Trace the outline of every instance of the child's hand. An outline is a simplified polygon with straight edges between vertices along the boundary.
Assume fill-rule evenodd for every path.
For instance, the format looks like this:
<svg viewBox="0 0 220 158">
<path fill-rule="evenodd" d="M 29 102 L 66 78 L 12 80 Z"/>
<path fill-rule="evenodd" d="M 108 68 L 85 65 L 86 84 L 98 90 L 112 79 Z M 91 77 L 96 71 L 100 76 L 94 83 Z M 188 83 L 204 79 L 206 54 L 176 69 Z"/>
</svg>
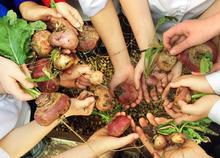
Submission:
<svg viewBox="0 0 220 158">
<path fill-rule="evenodd" d="M 87 65 L 76 65 L 67 70 L 63 73 L 60 76 L 60 85 L 70 88 L 73 87 L 84 89 L 88 86 L 92 85 L 91 84 L 88 78 L 91 74 L 92 72 L 89 66 Z"/>
<path fill-rule="evenodd" d="M 0 57 L 0 73 L 1 75 L 0 80 L 0 84 L 6 94 L 7 93 L 13 95 L 19 99 L 22 100 L 30 100 L 34 99 L 28 94 L 24 92 L 24 91 L 19 84 L 19 83 L 23 86 L 27 88 L 33 88 L 34 86 L 34 84 L 26 80 L 27 77 L 25 75 L 21 70 L 18 65 L 13 62 L 12 61 L 2 57 Z"/>
<path fill-rule="evenodd" d="M 58 2 L 60 3 L 56 3 L 56 8 L 58 12 L 59 13 L 73 25 L 76 29 L 81 30 L 83 26 L 83 21 L 78 11 L 70 5 L 65 2 Z"/>
<path fill-rule="evenodd" d="M 205 76 L 189 75 L 184 75 L 186 76 L 182 76 L 176 79 L 172 82 L 170 83 L 170 87 L 173 88 L 177 88 L 182 86 L 183 87 L 187 87 L 191 89 L 192 90 L 204 93 L 214 93 L 213 89 L 211 87 L 205 77 Z"/>
<path fill-rule="evenodd" d="M 88 91 L 84 91 L 82 92 L 81 92 L 78 98 L 71 98 L 71 104 L 70 108 L 67 112 L 66 115 L 69 116 L 80 116 L 78 115 L 86 116 L 91 115 L 92 112 L 95 105 L 95 99 Z"/>
<path fill-rule="evenodd" d="M 29 21 L 35 21 L 40 20 L 47 21 L 49 20 L 51 16 L 56 17 L 62 17 L 55 9 L 49 8 L 30 1 L 26 1 L 28 2 L 23 2 L 19 7 L 19 9 L 21 13 L 23 18 Z"/>
</svg>

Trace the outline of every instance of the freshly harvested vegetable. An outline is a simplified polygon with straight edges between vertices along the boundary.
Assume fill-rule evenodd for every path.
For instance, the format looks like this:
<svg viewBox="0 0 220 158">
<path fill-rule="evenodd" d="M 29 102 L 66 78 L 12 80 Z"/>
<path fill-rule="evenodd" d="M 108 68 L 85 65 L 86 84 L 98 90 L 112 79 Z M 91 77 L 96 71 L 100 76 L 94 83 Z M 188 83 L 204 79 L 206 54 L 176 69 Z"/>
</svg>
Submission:
<svg viewBox="0 0 220 158">
<path fill-rule="evenodd" d="M 171 71 L 171 70 L 176 63 L 177 61 L 177 57 L 175 56 L 173 56 L 167 53 L 169 52 L 165 51 L 162 51 L 159 55 L 158 59 L 157 60 L 157 66 L 160 70 L 167 71 L 165 72 Z"/>
<path fill-rule="evenodd" d="M 182 133 L 173 133 L 172 135 L 171 133 L 170 139 L 172 143 L 182 145 L 180 144 L 184 144 L 186 140 L 186 136 Z"/>
<path fill-rule="evenodd" d="M 60 93 L 43 93 L 41 96 L 36 99 L 37 108 L 35 113 L 34 118 L 37 122 L 39 124 L 42 126 L 47 126 L 54 122 L 57 119 L 68 111 L 70 105 L 70 101 L 68 96 L 64 94 Z"/>
<path fill-rule="evenodd" d="M 160 135 L 156 135 L 154 138 L 154 144 L 153 144 L 155 149 L 157 150 L 161 150 L 165 148 L 166 147 L 168 142 L 167 141 L 165 137 L 166 136 Z"/>
<path fill-rule="evenodd" d="M 191 99 L 191 93 L 189 89 L 190 88 L 184 87 L 179 87 L 178 89 L 177 87 L 176 94 L 174 100 L 174 104 L 178 106 L 178 102 L 181 100 L 187 102 L 185 103 L 190 103 Z"/>
<path fill-rule="evenodd" d="M 108 125 L 108 134 L 109 136 L 118 137 L 122 135 L 130 125 L 131 124 L 131 120 L 126 116 L 120 115 L 121 116 L 116 116 Z"/>
<path fill-rule="evenodd" d="M 39 31 L 34 34 L 32 38 L 32 42 L 31 43 L 33 51 L 36 52 L 39 57 L 48 57 L 53 48 L 51 44 L 49 42 L 49 38 L 51 34 L 50 32 L 46 30 L 41 30 L 43 31 Z"/>
<path fill-rule="evenodd" d="M 114 105 L 113 104 L 113 100 L 112 96 L 111 96 L 108 88 L 102 85 L 98 85 L 100 86 L 95 87 L 95 91 L 94 92 L 95 96 L 99 97 L 98 98 L 96 101 L 96 108 L 101 111 L 106 111 L 112 109 Z"/>
<path fill-rule="evenodd" d="M 41 78 L 46 79 L 41 82 L 37 82 L 38 88 L 43 92 L 56 92 L 58 90 L 59 86 L 59 81 L 57 77 L 56 79 L 56 75 L 50 78 L 51 77 L 48 77 L 47 73 L 51 74 L 51 67 L 50 60 L 44 58 L 37 61 L 36 62 L 33 70 L 32 77 L 35 79 L 37 79 Z"/>
<path fill-rule="evenodd" d="M 54 31 L 51 35 L 49 40 L 51 45 L 55 47 L 60 47 L 62 48 L 71 50 L 72 52 L 75 51 L 76 48 L 78 44 L 78 39 L 76 33 L 71 29 L 65 28 L 67 29 L 65 29 L 58 31 Z"/>
<path fill-rule="evenodd" d="M 61 53 L 59 49 L 55 49 L 51 52 L 52 56 L 52 60 L 54 68 L 58 69 L 59 70 L 65 70 L 72 66 L 72 65 L 76 65 L 78 62 L 79 61 L 77 57 L 75 56 L 77 55 L 69 55 Z"/>
<path fill-rule="evenodd" d="M 78 40 L 79 38 L 79 43 L 77 49 L 77 50 L 82 51 L 89 51 L 95 48 L 97 43 L 99 39 L 99 36 L 96 30 L 91 26 L 85 26 L 84 24 L 83 31 L 79 33 Z"/>
<path fill-rule="evenodd" d="M 211 60 L 213 64 L 217 61 L 218 52 L 216 47 L 215 44 L 210 41 L 209 41 L 205 43 L 188 49 L 184 51 L 184 52 L 180 54 L 179 59 L 188 69 L 195 72 L 199 72 L 200 70 L 200 68 L 201 60 L 209 54 L 210 57 L 211 55 Z M 210 65 L 209 62 L 210 62 L 209 60 L 205 67 L 206 68 L 210 69 Z"/>
<path fill-rule="evenodd" d="M 93 71 L 91 74 L 89 79 L 92 85 L 101 85 L 99 84 L 103 83 L 103 73 L 100 71 Z"/>
<path fill-rule="evenodd" d="M 125 105 L 129 105 L 135 101 L 137 99 L 138 95 L 137 91 L 134 86 L 133 84 L 127 83 L 122 83 L 122 84 L 117 87 L 116 86 L 116 90 L 115 93 L 117 98 L 120 103 L 120 104 Z"/>
</svg>

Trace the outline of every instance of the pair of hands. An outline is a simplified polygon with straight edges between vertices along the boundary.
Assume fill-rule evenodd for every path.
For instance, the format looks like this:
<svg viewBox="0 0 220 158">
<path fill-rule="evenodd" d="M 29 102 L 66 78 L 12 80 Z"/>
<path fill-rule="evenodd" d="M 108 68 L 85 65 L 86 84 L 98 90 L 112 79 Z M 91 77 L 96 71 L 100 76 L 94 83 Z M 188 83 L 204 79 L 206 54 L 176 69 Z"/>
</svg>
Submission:
<svg viewBox="0 0 220 158">
<path fill-rule="evenodd" d="M 30 2 L 23 2 L 19 7 L 21 13 L 23 18 L 29 21 L 35 21 L 39 20 L 48 21 L 51 17 L 55 17 L 59 18 L 62 17 L 69 21 L 74 27 L 79 29 L 79 28 L 83 26 L 83 21 L 78 11 L 70 5 L 64 2 L 62 2 L 56 3 L 56 9 L 46 7 L 29 1 Z"/>
</svg>

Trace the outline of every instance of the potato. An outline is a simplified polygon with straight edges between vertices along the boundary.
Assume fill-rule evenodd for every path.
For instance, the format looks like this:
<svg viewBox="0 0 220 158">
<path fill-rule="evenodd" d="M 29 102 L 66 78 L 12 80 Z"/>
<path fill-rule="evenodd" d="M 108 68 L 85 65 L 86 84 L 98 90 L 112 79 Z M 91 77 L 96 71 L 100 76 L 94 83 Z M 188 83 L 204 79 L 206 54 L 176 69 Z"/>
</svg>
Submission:
<svg viewBox="0 0 220 158">
<path fill-rule="evenodd" d="M 35 114 L 34 113 L 34 118 L 37 122 L 39 124 L 42 126 L 48 126 L 62 115 L 66 113 L 68 110 L 70 105 L 70 101 L 68 96 L 64 94 L 60 93 L 43 93 L 41 96 L 36 99 L 37 108 Z"/>
<path fill-rule="evenodd" d="M 127 83 L 123 83 L 121 84 L 117 87 L 116 88 L 115 93 L 118 100 L 120 104 L 125 105 L 129 105 L 135 101 L 137 99 L 138 95 L 137 91 L 134 86 L 133 84 Z"/>
<path fill-rule="evenodd" d="M 171 142 L 175 144 L 184 144 L 186 140 L 186 136 L 182 133 L 173 133 L 170 137 Z"/>
<path fill-rule="evenodd" d="M 181 87 L 177 88 L 175 97 L 174 98 L 174 105 L 177 105 L 178 107 L 178 102 L 181 100 L 187 102 L 185 103 L 190 103 L 191 99 L 191 94 L 189 88 L 185 87 Z"/>
<path fill-rule="evenodd" d="M 74 52 L 78 44 L 78 39 L 76 33 L 71 29 L 63 29 L 65 30 L 57 31 L 53 32 L 49 38 L 49 41 L 52 46 L 56 47 L 60 47 L 64 49 L 68 49 L 72 51 L 73 52 Z"/>
<path fill-rule="evenodd" d="M 45 30 L 41 31 L 38 31 L 33 35 L 31 45 L 34 52 L 36 52 L 39 57 L 47 57 L 49 56 L 52 49 L 53 49 L 51 44 L 49 42 L 49 38 L 51 34 L 49 31 Z"/>
<path fill-rule="evenodd" d="M 159 54 L 157 62 L 157 66 L 160 70 L 167 71 L 165 72 L 171 71 L 171 70 L 176 63 L 177 61 L 177 57 L 175 56 L 170 55 L 167 51 L 163 51 Z"/>
<path fill-rule="evenodd" d="M 92 74 L 91 74 L 89 79 L 92 85 L 101 85 L 99 84 L 103 83 L 103 73 L 100 71 L 93 71 Z"/>
<path fill-rule="evenodd" d="M 99 36 L 95 29 L 91 26 L 84 26 L 83 29 L 83 31 L 79 33 L 78 39 L 79 37 L 79 43 L 77 49 L 77 50 L 82 51 L 89 51 L 95 48 L 97 43 L 99 39 Z"/>
<path fill-rule="evenodd" d="M 167 141 L 165 137 L 165 136 L 160 135 L 156 135 L 154 138 L 154 144 L 153 145 L 156 150 L 160 150 L 164 149 L 167 145 Z"/>
<path fill-rule="evenodd" d="M 42 77 L 44 77 L 47 75 L 42 71 L 44 70 L 48 70 L 46 71 L 51 72 L 50 61 L 51 60 L 47 59 L 43 58 L 45 59 L 41 59 L 37 61 L 36 60 L 35 67 L 34 65 L 33 70 L 32 77 L 35 79 Z M 59 86 L 59 79 L 57 78 L 56 78 L 43 82 L 39 82 L 37 83 L 38 87 L 39 88 L 41 92 L 54 92 L 58 90 Z"/>
<path fill-rule="evenodd" d="M 100 86 L 95 87 L 95 91 L 94 92 L 95 96 L 99 97 L 98 98 L 96 101 L 96 108 L 101 111 L 106 111 L 112 109 L 114 106 L 112 100 L 113 102 L 113 100 L 112 96 L 111 96 L 108 88 L 104 86 L 100 85 Z"/>
<path fill-rule="evenodd" d="M 190 71 L 199 72 L 200 70 L 200 62 L 204 53 L 211 52 L 212 54 L 212 62 L 215 63 L 217 61 L 218 53 L 216 45 L 213 42 L 209 41 L 205 43 L 188 49 L 183 52 L 179 55 L 179 59 Z"/>
<path fill-rule="evenodd" d="M 126 116 L 120 115 L 121 116 L 117 116 L 109 123 L 107 129 L 108 127 L 108 134 L 109 136 L 118 137 L 122 135 L 130 125 L 131 124 L 131 120 Z"/>
</svg>

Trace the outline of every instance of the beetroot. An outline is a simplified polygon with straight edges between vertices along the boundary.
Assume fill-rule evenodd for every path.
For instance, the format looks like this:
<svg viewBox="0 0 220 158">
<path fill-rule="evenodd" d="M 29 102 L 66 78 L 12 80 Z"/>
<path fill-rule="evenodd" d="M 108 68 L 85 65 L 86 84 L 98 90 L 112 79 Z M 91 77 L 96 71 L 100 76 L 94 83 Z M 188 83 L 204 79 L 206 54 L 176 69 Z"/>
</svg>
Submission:
<svg viewBox="0 0 220 158">
<path fill-rule="evenodd" d="M 191 94 L 189 88 L 185 87 L 180 87 L 176 90 L 176 94 L 174 100 L 174 104 L 177 105 L 179 104 L 177 103 L 181 100 L 187 102 L 185 103 L 190 103 L 191 99 Z"/>
<path fill-rule="evenodd" d="M 50 60 L 48 59 L 41 59 L 37 61 L 36 62 L 33 70 L 33 74 L 32 75 L 34 79 L 37 79 L 41 77 L 45 77 L 47 75 L 44 73 L 44 69 L 45 70 L 49 72 L 51 72 Z M 38 87 L 41 90 L 39 91 L 46 92 L 54 92 L 58 90 L 59 86 L 59 82 L 58 78 L 53 78 L 55 79 L 47 80 L 49 81 L 39 82 L 37 83 Z"/>
<path fill-rule="evenodd" d="M 108 135 L 116 137 L 118 137 L 122 135 L 130 125 L 131 124 L 131 120 L 126 116 L 120 115 L 121 116 L 116 116 L 108 125 Z"/>
<path fill-rule="evenodd" d="M 77 48 L 77 50 L 82 51 L 89 51 L 95 48 L 98 40 L 99 40 L 99 36 L 95 29 L 91 26 L 84 26 L 83 29 L 83 31 L 79 33 L 79 37 L 78 35 L 79 40 L 79 44 Z"/>
<path fill-rule="evenodd" d="M 52 49 L 53 49 L 50 43 L 49 42 L 49 38 L 51 34 L 49 31 L 45 30 L 41 31 L 39 31 L 34 34 L 32 38 L 32 43 L 31 43 L 33 51 L 36 52 L 39 57 L 48 57 Z"/>
<path fill-rule="evenodd" d="M 57 119 L 62 115 L 66 113 L 69 108 L 70 104 L 70 101 L 68 96 L 64 94 L 60 93 L 45 93 L 36 99 L 37 108 L 35 113 L 34 118 L 38 123 L 39 124 L 43 126 L 47 126 Z"/>
<path fill-rule="evenodd" d="M 190 70 L 195 72 L 199 72 L 200 70 L 200 62 L 204 54 L 208 52 L 212 53 L 212 61 L 214 64 L 217 60 L 218 53 L 216 45 L 213 42 L 209 41 L 205 43 L 188 49 L 184 51 L 184 52 L 179 55 L 179 60 Z"/>
<path fill-rule="evenodd" d="M 137 99 L 138 95 L 137 90 L 135 88 L 133 84 L 128 83 L 124 83 L 120 85 L 116 88 L 116 96 L 118 100 L 121 103 L 119 104 L 125 105 L 129 105 L 135 101 Z"/>
</svg>

